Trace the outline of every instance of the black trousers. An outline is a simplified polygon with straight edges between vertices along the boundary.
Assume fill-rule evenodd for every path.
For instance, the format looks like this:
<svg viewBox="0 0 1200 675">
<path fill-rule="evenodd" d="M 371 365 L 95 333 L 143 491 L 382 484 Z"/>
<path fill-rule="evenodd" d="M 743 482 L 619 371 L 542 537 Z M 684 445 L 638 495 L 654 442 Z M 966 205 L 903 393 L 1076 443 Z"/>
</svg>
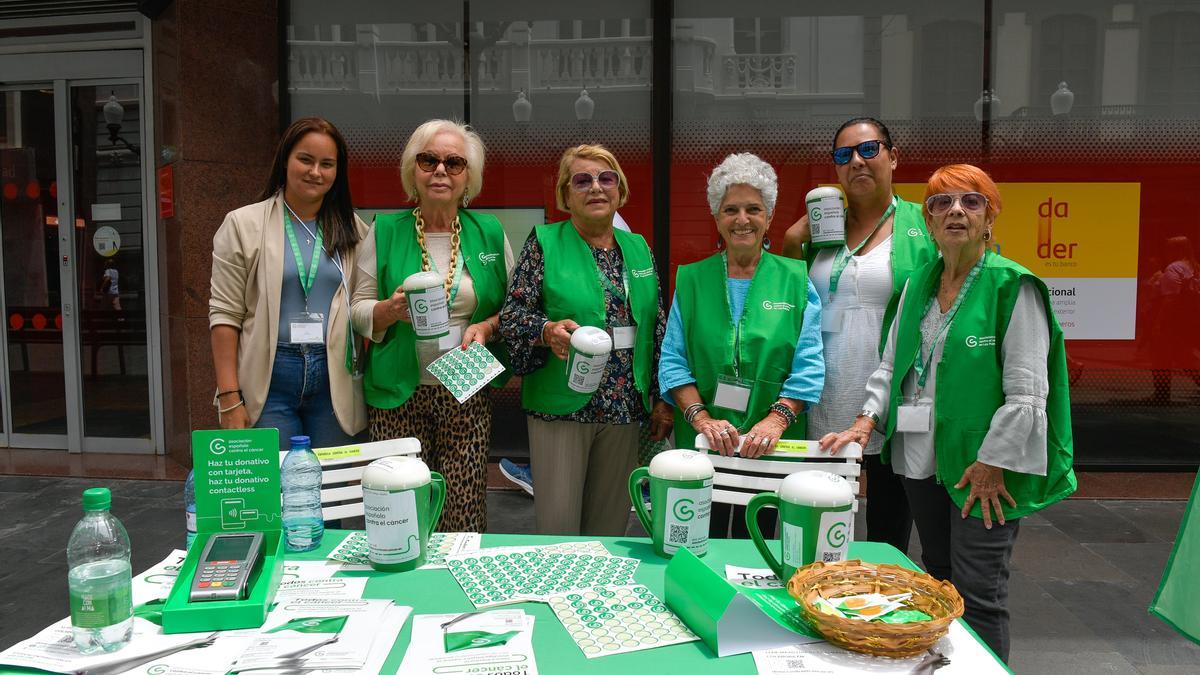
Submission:
<svg viewBox="0 0 1200 675">
<path fill-rule="evenodd" d="M 964 519 L 944 487 L 932 477 L 922 480 L 902 479 L 922 547 L 922 561 L 928 573 L 937 579 L 948 580 L 957 588 L 965 603 L 964 619 L 999 658 L 1007 663 L 1010 645 L 1008 599 L 1009 564 L 1019 527 L 1019 519 L 1007 519 L 1003 526 L 994 520 L 992 530 L 985 529 L 982 519 L 971 517 Z"/>
<path fill-rule="evenodd" d="M 893 471 L 891 466 L 882 463 L 879 455 L 863 455 L 862 464 L 867 476 L 866 509 L 867 541 L 890 544 L 907 555 L 913 524 L 913 520 L 904 489 L 903 479 Z"/>
</svg>

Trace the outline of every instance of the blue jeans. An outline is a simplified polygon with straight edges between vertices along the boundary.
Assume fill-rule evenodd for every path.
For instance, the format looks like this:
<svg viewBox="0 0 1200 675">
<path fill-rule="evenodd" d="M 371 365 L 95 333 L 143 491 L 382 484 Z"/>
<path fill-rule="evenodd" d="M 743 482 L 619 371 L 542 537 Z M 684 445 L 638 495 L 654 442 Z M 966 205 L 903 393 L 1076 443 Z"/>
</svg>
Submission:
<svg viewBox="0 0 1200 675">
<path fill-rule="evenodd" d="M 334 413 L 331 399 L 325 346 L 317 344 L 278 344 L 276 350 L 268 395 L 261 415 L 255 425 L 256 428 L 278 428 L 279 434 L 280 450 L 290 449 L 290 437 L 296 435 L 308 435 L 314 448 L 337 446 L 353 443 L 355 439 L 343 431 Z"/>
</svg>

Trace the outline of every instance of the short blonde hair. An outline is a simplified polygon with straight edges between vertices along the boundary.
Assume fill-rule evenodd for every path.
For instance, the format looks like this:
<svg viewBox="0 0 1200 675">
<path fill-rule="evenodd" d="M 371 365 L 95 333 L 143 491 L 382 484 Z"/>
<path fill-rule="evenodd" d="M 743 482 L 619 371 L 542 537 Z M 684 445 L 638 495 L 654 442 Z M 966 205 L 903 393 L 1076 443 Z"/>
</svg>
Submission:
<svg viewBox="0 0 1200 675">
<path fill-rule="evenodd" d="M 448 132 L 457 134 L 462 138 L 467 162 L 467 182 L 461 205 L 466 206 L 482 189 L 482 181 L 485 157 L 484 145 L 479 135 L 465 123 L 445 119 L 433 119 L 422 124 L 415 129 L 409 139 L 402 154 L 400 170 L 403 187 L 410 200 L 418 201 L 415 178 L 416 164 L 416 157 L 439 133 Z"/>
<path fill-rule="evenodd" d="M 591 144 L 583 144 L 567 149 L 563 154 L 560 160 L 556 188 L 556 206 L 561 211 L 567 211 L 566 198 L 571 176 L 571 164 L 578 159 L 588 159 L 606 162 L 618 175 L 619 179 L 617 208 L 624 207 L 629 195 L 629 187 L 627 179 L 616 158 L 611 151 L 601 145 Z"/>
</svg>

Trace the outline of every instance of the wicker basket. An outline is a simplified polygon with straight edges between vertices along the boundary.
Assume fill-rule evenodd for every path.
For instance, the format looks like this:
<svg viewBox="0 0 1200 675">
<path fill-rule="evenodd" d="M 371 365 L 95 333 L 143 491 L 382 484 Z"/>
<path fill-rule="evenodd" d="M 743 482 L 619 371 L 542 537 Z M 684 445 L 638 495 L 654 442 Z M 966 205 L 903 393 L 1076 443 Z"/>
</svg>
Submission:
<svg viewBox="0 0 1200 675">
<path fill-rule="evenodd" d="M 788 582 L 788 591 L 797 601 L 806 620 L 829 642 L 846 649 L 875 656 L 906 657 L 924 652 L 948 631 L 949 625 L 964 613 L 963 599 L 951 583 L 937 580 L 927 574 L 913 571 L 895 565 L 864 563 L 858 559 L 831 564 L 816 562 L 799 569 Z M 898 624 L 844 618 L 820 612 L 813 604 L 820 596 L 828 599 L 868 593 L 892 594 L 912 592 L 912 598 L 904 603 L 906 608 L 919 610 L 931 616 L 932 620 Z"/>
</svg>

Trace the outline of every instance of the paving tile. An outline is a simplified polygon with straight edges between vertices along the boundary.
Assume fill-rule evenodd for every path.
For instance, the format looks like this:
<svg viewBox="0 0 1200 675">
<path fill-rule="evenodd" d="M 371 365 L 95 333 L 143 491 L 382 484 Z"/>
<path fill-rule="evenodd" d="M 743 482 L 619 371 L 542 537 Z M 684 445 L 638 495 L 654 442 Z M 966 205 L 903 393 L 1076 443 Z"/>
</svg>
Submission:
<svg viewBox="0 0 1200 675">
<path fill-rule="evenodd" d="M 5 617 L 0 623 L 0 649 L 4 649 L 33 635 L 47 626 L 67 616 L 69 612 L 67 585 L 67 568 L 65 564 L 40 564 L 34 567 L 28 567 L 4 580 L 5 593 L 0 594 L 0 617 Z"/>
<path fill-rule="evenodd" d="M 1100 556 L 1084 548 L 1057 528 L 1048 526 L 1027 527 L 1023 524 L 1018 535 L 1012 559 L 1012 568 L 1040 580 L 1090 580 L 1124 584 L 1130 586 L 1135 585 L 1137 581 Z"/>
<path fill-rule="evenodd" d="M 1104 507 L 1132 522 L 1141 530 L 1159 541 L 1174 542 L 1178 529 L 1187 506 L 1186 501 L 1104 501 Z"/>
<path fill-rule="evenodd" d="M 488 514 L 488 531 L 494 533 L 525 534 L 534 532 L 534 522 L 533 501 L 525 492 L 492 490 L 487 493 Z"/>
<path fill-rule="evenodd" d="M 1091 581 L 1046 581 L 1039 584 L 1096 634 L 1102 636 L 1123 656 L 1134 665 L 1190 666 L 1200 672 L 1200 647 L 1185 640 L 1159 619 L 1148 614 L 1145 604 L 1137 601 L 1127 588 L 1117 584 Z"/>
<path fill-rule="evenodd" d="M 1129 674 L 1136 675 L 1147 672 L 1135 667 L 1119 653 L 1110 651 L 1106 652 L 1055 651 L 1043 650 L 1018 652 L 1015 644 L 1010 653 L 1010 666 L 1014 673 L 1069 675 L 1097 675 L 1102 673 Z"/>
<path fill-rule="evenodd" d="M 1089 500 L 1065 500 L 1041 511 L 1042 516 L 1053 525 L 1076 541 L 1082 543 L 1099 543 L 1104 542 L 1137 543 L 1153 540 L 1151 536 L 1144 532 L 1133 522 L 1116 513 L 1107 509 L 1102 503 Z"/>
<path fill-rule="evenodd" d="M 1113 543 L 1107 544 L 1083 544 L 1083 548 L 1098 555 L 1137 581 L 1138 585 L 1130 589 L 1132 595 L 1139 601 L 1150 602 L 1159 584 L 1173 545 L 1166 542 L 1146 542 L 1148 543 L 1128 544 Z"/>
</svg>

